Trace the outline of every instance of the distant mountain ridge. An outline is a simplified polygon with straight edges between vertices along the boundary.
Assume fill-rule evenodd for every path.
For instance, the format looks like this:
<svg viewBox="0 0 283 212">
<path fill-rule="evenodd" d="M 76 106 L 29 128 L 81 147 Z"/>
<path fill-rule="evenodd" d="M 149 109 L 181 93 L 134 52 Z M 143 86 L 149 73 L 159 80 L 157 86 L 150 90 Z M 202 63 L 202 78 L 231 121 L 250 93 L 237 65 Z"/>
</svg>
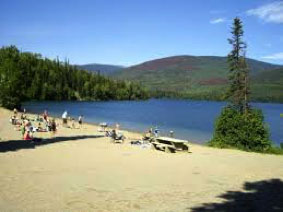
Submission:
<svg viewBox="0 0 283 212">
<path fill-rule="evenodd" d="M 147 61 L 140 64 L 129 67 L 123 70 L 146 70 L 144 71 L 155 70 L 159 71 L 162 70 L 184 70 L 184 71 L 188 70 L 205 69 L 203 68 L 213 69 L 218 68 L 219 71 L 222 68 L 228 69 L 227 57 L 214 56 L 196 56 L 182 55 L 180 56 L 176 56 L 168 57 Z M 268 70 L 283 67 L 283 66 L 264 62 L 248 58 L 247 61 L 253 75 L 255 71 Z"/>
<path fill-rule="evenodd" d="M 140 64 L 129 67 L 125 67 L 112 65 L 90 64 L 78 66 L 86 70 L 97 72 L 99 69 L 101 74 L 109 76 L 113 78 L 139 82 L 145 87 L 152 91 L 153 95 L 183 98 L 189 98 L 213 100 L 217 100 L 221 99 L 228 85 L 228 65 L 226 57 L 210 56 L 198 56 L 180 55 L 147 61 Z M 283 102 L 283 76 L 282 74 L 283 66 L 250 59 L 246 59 L 250 70 L 252 100 L 263 101 L 270 101 Z"/>
<path fill-rule="evenodd" d="M 90 63 L 92 64 L 78 65 L 76 66 L 79 67 L 79 68 L 93 72 L 99 73 L 105 75 L 110 75 L 120 70 L 125 68 L 124 66 L 112 65 L 104 64 Z"/>
<path fill-rule="evenodd" d="M 149 61 L 114 72 L 111 76 L 118 79 L 126 79 L 139 82 L 153 91 L 157 91 L 173 93 L 180 95 L 181 98 L 192 98 L 219 99 L 227 87 L 228 81 L 228 70 L 229 70 L 226 57 L 209 56 L 192 56 L 182 55 L 180 56 L 176 56 L 163 58 Z M 272 79 L 267 82 L 256 80 L 257 81 L 252 80 L 258 75 L 265 73 L 264 76 L 268 75 L 269 71 L 274 70 L 279 70 L 283 68 L 283 66 L 250 59 L 246 59 L 250 70 L 253 98 L 262 101 L 266 99 L 270 100 L 275 99 L 282 99 L 283 102 L 283 92 L 279 94 L 283 89 L 283 85 L 279 85 L 275 83 L 275 86 L 272 85 L 274 79 L 281 79 L 281 75 L 275 71 L 269 72 L 273 75 Z M 265 90 L 261 96 L 261 90 Z M 263 77 L 258 77 L 262 80 L 263 80 Z"/>
</svg>

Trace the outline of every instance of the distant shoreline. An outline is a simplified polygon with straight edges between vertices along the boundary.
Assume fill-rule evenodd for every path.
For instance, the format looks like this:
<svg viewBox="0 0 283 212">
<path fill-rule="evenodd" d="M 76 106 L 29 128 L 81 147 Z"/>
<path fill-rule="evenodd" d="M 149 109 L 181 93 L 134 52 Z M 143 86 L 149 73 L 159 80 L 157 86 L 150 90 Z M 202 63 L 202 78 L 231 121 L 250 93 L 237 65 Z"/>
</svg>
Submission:
<svg viewBox="0 0 283 212">
<path fill-rule="evenodd" d="M 153 96 L 147 99 L 125 100 L 127 99 L 119 100 L 60 100 L 60 102 L 118 102 L 137 101 L 148 101 L 153 99 L 160 100 L 160 99 L 167 100 L 181 100 L 196 101 L 215 102 L 220 102 L 227 103 L 227 101 L 226 100 L 214 99 L 209 99 L 195 98 L 191 98 L 173 97 L 175 96 L 170 97 L 166 96 L 162 97 L 157 97 Z M 283 99 L 282 101 L 278 101 L 260 100 L 256 100 L 252 101 L 251 99 L 250 103 L 253 104 L 261 103 L 264 104 L 283 104 Z M 23 104 L 29 102 L 55 102 L 59 100 L 29 100 L 31 101 L 25 101 L 21 103 Z"/>
</svg>

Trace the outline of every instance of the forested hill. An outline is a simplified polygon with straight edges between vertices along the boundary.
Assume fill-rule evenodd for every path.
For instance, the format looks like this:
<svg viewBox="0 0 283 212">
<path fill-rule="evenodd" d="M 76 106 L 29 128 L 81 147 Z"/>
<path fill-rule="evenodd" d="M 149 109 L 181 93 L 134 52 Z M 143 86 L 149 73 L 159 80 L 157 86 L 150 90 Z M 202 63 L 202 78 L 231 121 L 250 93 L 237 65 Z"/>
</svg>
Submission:
<svg viewBox="0 0 283 212">
<path fill-rule="evenodd" d="M 153 91 L 155 96 L 165 96 L 183 98 L 205 99 L 210 100 L 221 100 L 228 84 L 228 66 L 226 57 L 204 56 L 174 56 L 150 61 L 115 72 L 112 76 L 117 79 L 126 79 L 139 82 L 146 86 Z M 283 84 L 276 83 L 276 80 L 281 79 L 282 82 L 282 77 L 277 70 L 283 67 L 283 66 L 271 64 L 251 59 L 247 59 L 247 62 L 250 69 L 252 94 L 251 96 L 252 100 L 259 101 L 270 101 L 283 102 Z M 268 82 L 263 80 L 263 77 L 256 77 L 259 76 L 272 76 Z"/>
<path fill-rule="evenodd" d="M 93 64 L 77 65 L 77 67 L 81 69 L 86 70 L 97 73 L 104 75 L 109 75 L 113 74 L 118 71 L 123 69 L 126 67 L 113 65 L 100 64 L 92 63 Z"/>
<path fill-rule="evenodd" d="M 51 60 L 46 58 L 42 58 L 40 54 L 25 52 L 21 52 L 14 46 L 0 48 L 0 105 L 8 108 L 19 107 L 22 101 L 33 100 L 127 100 L 148 98 L 148 92 L 137 83 L 132 83 L 128 81 L 116 80 L 110 79 L 106 77 L 86 71 L 78 69 L 76 66 L 70 65 L 66 62 L 61 62 L 57 60 Z"/>
</svg>

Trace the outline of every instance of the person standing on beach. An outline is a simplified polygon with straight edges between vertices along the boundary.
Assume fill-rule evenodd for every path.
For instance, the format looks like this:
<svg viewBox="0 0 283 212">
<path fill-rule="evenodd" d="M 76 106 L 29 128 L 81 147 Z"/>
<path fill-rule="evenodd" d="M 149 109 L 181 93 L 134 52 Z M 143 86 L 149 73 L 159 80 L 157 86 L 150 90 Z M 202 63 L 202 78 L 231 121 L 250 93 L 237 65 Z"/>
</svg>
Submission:
<svg viewBox="0 0 283 212">
<path fill-rule="evenodd" d="M 71 119 L 72 123 L 71 121 L 72 125 L 71 123 L 72 130 L 73 129 L 77 128 L 75 126 L 75 119 L 73 118 Z"/>
<path fill-rule="evenodd" d="M 114 130 L 119 131 L 120 127 L 119 123 L 116 123 L 115 127 L 116 129 Z"/>
<path fill-rule="evenodd" d="M 25 124 L 26 123 L 22 122 L 21 130 L 22 136 L 22 138 L 24 138 L 25 132 L 26 131 Z"/>
<path fill-rule="evenodd" d="M 78 122 L 81 129 L 82 127 L 82 122 L 83 116 L 81 114 L 78 118 Z"/>
<path fill-rule="evenodd" d="M 46 109 L 45 111 L 44 109 L 43 118 L 45 121 L 46 123 L 48 118 L 48 113 Z"/>
<path fill-rule="evenodd" d="M 15 116 L 17 116 L 17 109 L 15 107 L 13 111 Z"/>
<path fill-rule="evenodd" d="M 63 122 L 63 126 L 66 126 L 67 124 L 68 111 L 67 113 L 66 109 L 62 115 Z"/>
<path fill-rule="evenodd" d="M 57 125 L 55 119 L 53 118 L 50 125 L 50 131 L 52 132 L 52 136 L 54 136 L 57 130 Z"/>
<path fill-rule="evenodd" d="M 14 108 L 13 112 L 13 116 L 12 116 L 15 121 L 17 118 L 17 114 L 18 112 L 16 108 Z M 12 124 L 14 124 L 13 121 Z"/>
</svg>

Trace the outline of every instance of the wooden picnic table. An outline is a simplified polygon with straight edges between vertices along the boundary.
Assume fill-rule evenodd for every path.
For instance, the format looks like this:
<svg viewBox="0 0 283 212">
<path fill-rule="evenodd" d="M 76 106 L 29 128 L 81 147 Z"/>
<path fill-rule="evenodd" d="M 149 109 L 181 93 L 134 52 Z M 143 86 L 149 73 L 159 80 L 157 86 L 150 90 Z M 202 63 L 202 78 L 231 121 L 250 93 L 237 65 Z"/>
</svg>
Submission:
<svg viewBox="0 0 283 212">
<path fill-rule="evenodd" d="M 189 151 L 188 141 L 174 138 L 168 137 L 157 137 L 152 143 L 153 147 L 156 149 L 158 149 L 166 152 L 170 152 L 172 153 L 178 151 Z"/>
<path fill-rule="evenodd" d="M 184 140 L 178 139 L 170 137 L 157 137 L 156 140 L 163 141 L 167 141 L 175 143 L 185 143 L 188 141 Z"/>
</svg>

